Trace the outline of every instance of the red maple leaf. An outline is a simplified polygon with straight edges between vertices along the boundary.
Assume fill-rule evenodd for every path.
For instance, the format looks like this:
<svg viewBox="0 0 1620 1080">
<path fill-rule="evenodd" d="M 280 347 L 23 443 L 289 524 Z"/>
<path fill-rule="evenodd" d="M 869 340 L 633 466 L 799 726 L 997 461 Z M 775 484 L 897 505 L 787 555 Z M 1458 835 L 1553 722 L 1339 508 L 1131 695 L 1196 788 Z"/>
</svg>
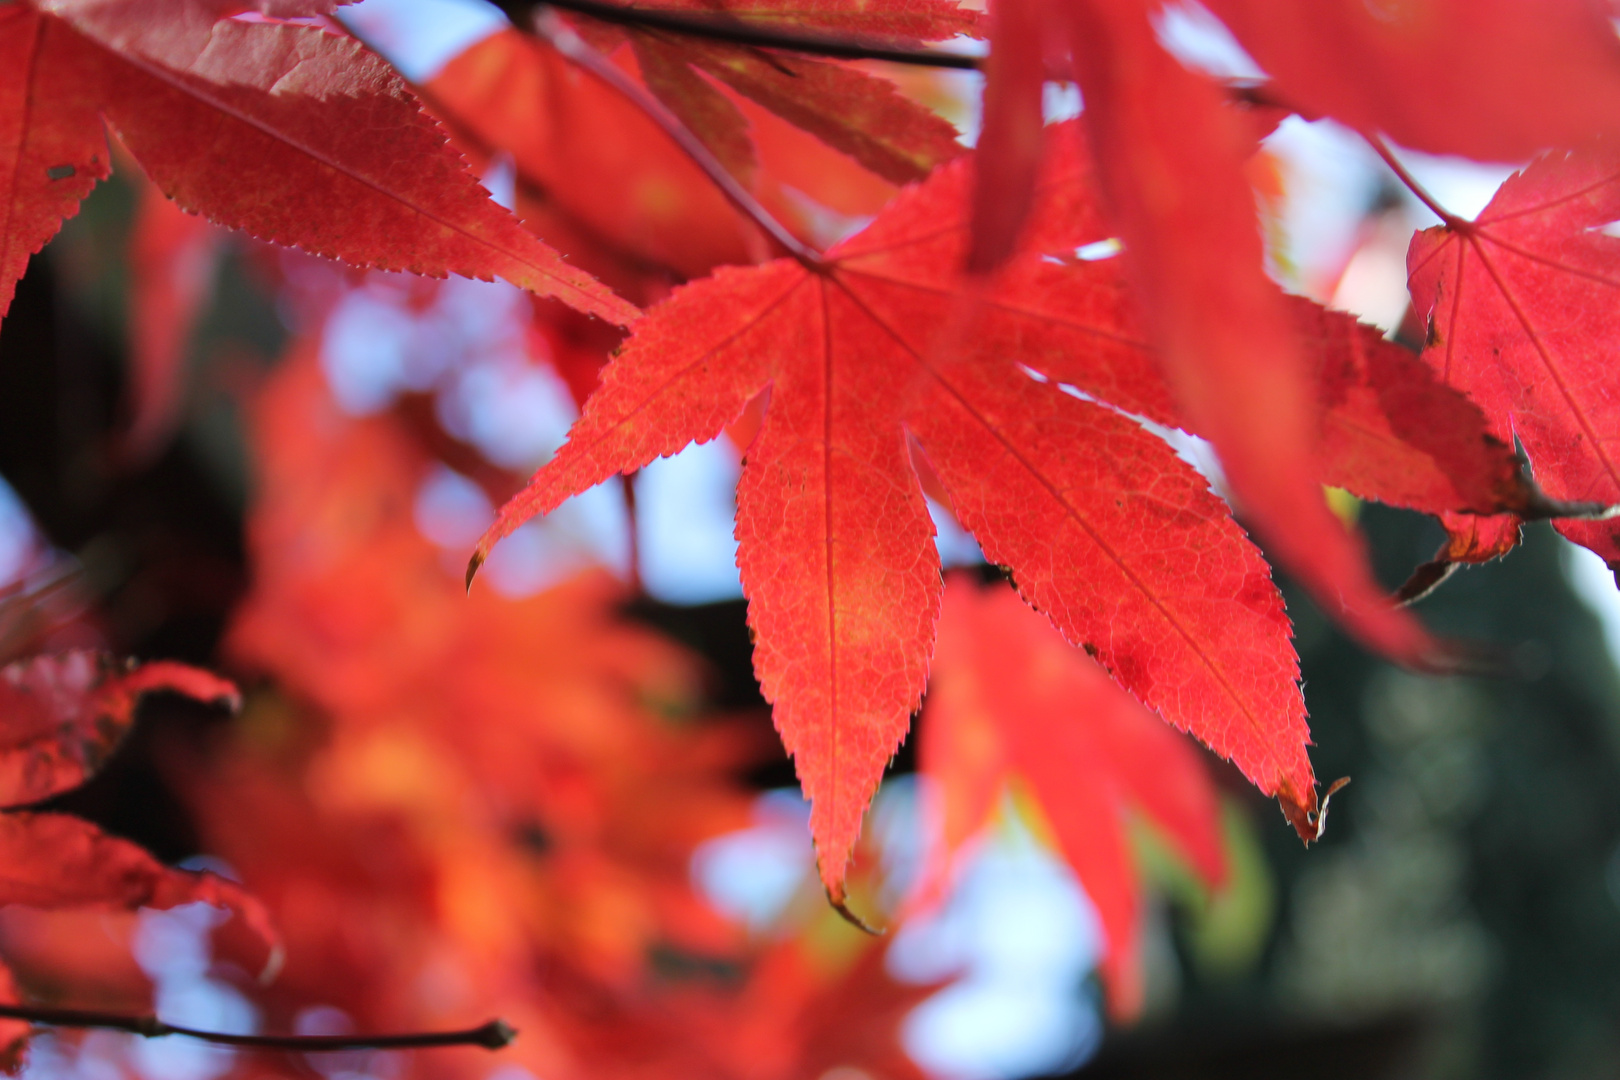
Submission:
<svg viewBox="0 0 1620 1080">
<path fill-rule="evenodd" d="M 1278 795 L 1304 828 L 1316 802 L 1289 626 L 1266 565 L 1198 475 L 1138 423 L 1030 377 L 1021 363 L 1058 377 L 1065 358 L 1141 347 L 1116 340 L 1117 306 L 1098 296 L 1088 275 L 1031 251 L 993 288 L 976 296 L 957 270 L 967 238 L 966 169 L 954 164 L 903 196 L 869 228 L 833 250 L 817 269 L 786 261 L 720 273 L 680 290 L 637 327 L 555 459 L 506 507 L 475 553 L 474 570 L 495 542 L 522 521 L 613 475 L 718 434 L 757 394 L 770 391 L 764 425 L 749 448 L 738 492 L 739 563 L 756 640 L 755 667 L 809 797 L 825 886 L 841 901 L 845 862 L 884 764 L 902 740 L 926 679 L 941 586 L 932 528 L 910 455 L 920 449 L 989 558 L 1011 568 L 1022 594 L 1144 701 L 1237 762 L 1263 790 Z M 1071 151 L 1051 169 L 1041 214 L 1050 248 L 1103 236 L 1080 181 L 1083 155 Z M 1136 370 L 1125 366 L 1107 398 L 1131 400 Z"/>
<path fill-rule="evenodd" d="M 1407 258 L 1414 305 L 1428 320 L 1428 342 L 1423 356 L 1442 380 L 1464 391 L 1485 410 L 1501 440 L 1521 439 L 1540 485 L 1555 499 L 1611 504 L 1620 502 L 1620 462 L 1615 455 L 1615 439 L 1620 433 L 1620 404 L 1614 396 L 1607 344 L 1613 339 L 1610 315 L 1620 282 L 1613 270 L 1620 253 L 1620 241 L 1600 230 L 1620 216 L 1620 155 L 1608 151 L 1546 156 L 1507 180 L 1474 222 L 1447 214 L 1445 223 L 1415 235 Z M 1620 527 L 1609 521 L 1561 521 L 1558 530 L 1615 564 L 1620 561 Z"/>
<path fill-rule="evenodd" d="M 204 0 L 166 4 L 159 15 L 128 5 L 62 0 L 48 5 L 14 4 L 0 12 L 0 214 L 0 312 L 5 309 L 29 256 L 49 239 L 109 167 L 105 125 L 110 125 L 162 190 L 186 209 L 255 236 L 361 265 L 441 276 L 500 277 L 615 322 L 631 321 L 637 311 L 526 232 L 515 217 L 490 200 L 391 67 L 355 41 L 315 27 L 224 19 Z"/>
<path fill-rule="evenodd" d="M 1127 812 L 1138 811 L 1161 828 L 1206 884 L 1215 888 L 1225 879 L 1225 864 L 1214 788 L 1191 746 L 1108 679 L 1095 663 L 1066 643 L 1008 589 L 978 587 L 968 576 L 954 575 L 946 587 L 935 667 L 919 744 L 919 771 L 933 781 L 941 803 L 942 851 L 937 853 L 932 874 L 942 875 L 951 857 L 986 824 L 1010 778 L 1021 777 L 1046 813 L 1061 852 L 1079 877 L 1098 913 L 1107 943 L 1101 971 L 1114 1015 L 1130 1017 L 1141 1008 L 1142 984 L 1138 941 L 1141 913 L 1140 887 L 1125 833 Z"/>
<path fill-rule="evenodd" d="M 966 240 L 968 168 L 944 168 L 812 270 L 790 262 L 727 272 L 680 291 L 637 329 L 559 454 L 507 508 L 474 554 L 474 569 L 498 537 L 584 488 L 718 432 L 760 391 L 770 389 L 764 430 L 749 449 L 739 494 L 739 558 L 757 640 L 756 667 L 811 799 L 827 884 L 836 897 L 843 861 L 882 764 L 902 738 L 926 676 L 939 583 L 908 445 L 914 440 L 956 511 L 993 560 L 1011 567 L 1021 592 L 1075 643 L 1087 645 L 1126 688 L 1236 762 L 1265 792 L 1277 794 L 1302 836 L 1314 839 L 1316 808 L 1285 620 L 1263 566 L 1200 481 L 1135 424 L 1062 391 L 1060 385 L 1168 427 L 1184 426 L 1117 261 L 1043 255 L 1107 236 L 1085 177 L 1085 155 L 1062 126 L 1037 202 L 1041 229 L 984 292 L 957 269 Z M 1432 512 L 1493 513 L 1521 508 L 1528 496 L 1512 454 L 1472 403 L 1435 380 L 1409 351 L 1383 340 L 1374 329 L 1269 288 L 1297 337 L 1311 345 L 1311 420 L 1329 454 L 1310 483 L 1332 482 L 1368 497 Z"/>
</svg>

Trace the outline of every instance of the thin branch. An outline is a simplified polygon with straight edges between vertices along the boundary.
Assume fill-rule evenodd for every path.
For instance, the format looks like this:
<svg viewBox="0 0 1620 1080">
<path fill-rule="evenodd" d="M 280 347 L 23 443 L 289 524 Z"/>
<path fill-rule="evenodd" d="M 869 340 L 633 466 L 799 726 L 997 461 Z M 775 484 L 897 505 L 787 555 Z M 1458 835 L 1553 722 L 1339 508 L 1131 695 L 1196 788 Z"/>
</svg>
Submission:
<svg viewBox="0 0 1620 1080">
<path fill-rule="evenodd" d="M 727 43 L 785 50 L 838 59 L 886 61 L 899 64 L 961 70 L 979 70 L 982 58 L 930 49 L 902 47 L 876 40 L 761 27 L 723 14 L 712 15 L 644 9 L 600 0 L 496 0 L 496 6 L 504 11 L 515 26 L 526 27 L 539 8 L 552 7 L 620 25 L 660 30 Z"/>
<path fill-rule="evenodd" d="M 300 1052 L 323 1052 L 440 1047 L 461 1045 L 478 1046 L 493 1050 L 507 1046 L 516 1038 L 516 1031 L 499 1018 L 476 1028 L 454 1031 L 372 1035 L 337 1035 L 291 1036 L 247 1035 L 204 1031 L 163 1022 L 154 1015 L 133 1015 L 73 1009 L 0 1004 L 0 1016 L 40 1025 L 117 1030 L 152 1038 L 180 1035 L 219 1045 Z"/>
<path fill-rule="evenodd" d="M 1466 227 L 1469 223 L 1448 211 L 1417 181 L 1397 158 L 1382 137 L 1361 131 L 1362 136 L 1402 183 L 1426 206 L 1438 216 L 1448 228 Z"/>
<path fill-rule="evenodd" d="M 735 207 L 752 220 L 785 250 L 808 268 L 818 269 L 823 265 L 821 254 L 798 239 L 743 187 L 705 145 L 666 107 L 561 21 L 555 14 L 541 6 L 533 17 L 533 31 L 565 57 L 617 91 L 655 122 L 703 171 Z"/>
</svg>

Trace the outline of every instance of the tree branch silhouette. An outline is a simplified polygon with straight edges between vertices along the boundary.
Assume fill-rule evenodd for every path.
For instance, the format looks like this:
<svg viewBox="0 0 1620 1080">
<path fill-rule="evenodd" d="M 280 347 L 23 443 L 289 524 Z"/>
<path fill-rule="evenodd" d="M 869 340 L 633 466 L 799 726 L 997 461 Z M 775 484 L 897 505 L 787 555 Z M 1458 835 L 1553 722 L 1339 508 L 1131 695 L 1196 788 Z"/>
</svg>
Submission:
<svg viewBox="0 0 1620 1080">
<path fill-rule="evenodd" d="M 0 1018 L 15 1019 L 38 1025 L 116 1030 L 152 1038 L 180 1035 L 220 1045 L 244 1048 L 293 1051 L 303 1053 L 379 1049 L 404 1049 L 468 1045 L 494 1050 L 508 1046 L 518 1033 L 499 1018 L 475 1028 L 451 1031 L 364 1035 L 323 1035 L 299 1036 L 249 1035 L 207 1031 L 166 1023 L 154 1015 L 134 1015 L 85 1010 L 0 1003 Z"/>
</svg>

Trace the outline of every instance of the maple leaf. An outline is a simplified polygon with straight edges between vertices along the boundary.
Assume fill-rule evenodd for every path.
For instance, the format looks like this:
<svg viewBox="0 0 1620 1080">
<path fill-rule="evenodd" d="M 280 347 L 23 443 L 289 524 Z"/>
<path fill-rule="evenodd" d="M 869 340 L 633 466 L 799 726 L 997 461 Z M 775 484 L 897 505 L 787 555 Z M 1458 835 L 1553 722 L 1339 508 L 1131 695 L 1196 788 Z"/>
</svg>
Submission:
<svg viewBox="0 0 1620 1080">
<path fill-rule="evenodd" d="M 7 305 L 26 264 L 109 168 L 104 119 L 166 194 L 189 211 L 268 240 L 361 265 L 436 275 L 498 276 L 612 321 L 629 322 L 637 311 L 526 232 L 516 218 L 489 199 L 392 69 L 356 41 L 310 26 L 223 19 L 203 2 L 166 4 L 160 17 L 106 0 L 57 0 L 48 3 L 8 5 L 0 15 L 0 166 L 0 313 Z"/>
<path fill-rule="evenodd" d="M 934 854 L 932 876 L 942 876 L 950 859 L 987 823 L 1010 777 L 1025 779 L 1046 814 L 1061 853 L 1075 871 L 1098 912 L 1107 944 L 1101 968 L 1112 1014 L 1127 1019 L 1140 1011 L 1143 988 L 1139 953 L 1140 887 L 1125 833 L 1127 814 L 1135 810 L 1160 827 L 1207 885 L 1218 888 L 1226 872 L 1214 787 L 1191 747 L 1110 680 L 1093 661 L 1055 635 L 1048 623 L 1005 588 L 980 586 L 958 573 L 946 585 L 935 665 L 919 745 L 919 771 L 933 782 L 941 800 L 942 849 Z"/>
<path fill-rule="evenodd" d="M 643 322 L 611 365 L 561 451 L 502 512 L 474 555 L 468 578 L 500 537 L 580 490 L 719 433 L 755 395 L 770 390 L 763 427 L 748 449 L 738 493 L 738 559 L 756 641 L 755 668 L 810 800 L 823 881 L 836 903 L 842 900 L 845 862 L 884 763 L 902 740 L 926 678 L 941 587 L 938 559 L 911 454 L 915 442 L 990 559 L 1011 568 L 1022 594 L 1149 705 L 1236 761 L 1263 790 L 1278 795 L 1300 823 L 1315 814 L 1314 786 L 1287 619 L 1263 561 L 1201 479 L 1157 438 L 1129 419 L 1032 378 L 1019 362 L 1044 371 L 1051 359 L 1121 347 L 1093 305 L 1088 278 L 1030 254 L 983 294 L 957 271 L 967 239 L 966 167 L 952 164 L 896 201 L 872 226 L 831 251 L 818 269 L 783 260 L 750 270 L 729 269 L 678 291 Z M 1072 145 L 1052 166 L 1039 218 L 1055 235 L 1102 239 L 1101 222 L 1080 184 L 1083 156 Z"/>
<path fill-rule="evenodd" d="M 118 745 L 131 724 L 140 696 L 161 689 L 234 706 L 240 703 L 235 686 L 217 676 L 182 664 L 156 661 L 139 667 L 118 664 L 104 654 L 80 650 L 53 656 L 38 656 L 0 668 L 0 808 L 31 804 L 79 786 L 93 774 Z M 0 905 L 16 904 L 45 909 L 95 907 L 130 910 L 204 902 L 235 912 L 274 965 L 279 942 L 263 905 L 235 884 L 215 875 L 167 868 L 135 844 L 109 835 L 90 823 L 62 813 L 0 812 L 0 861 L 7 869 L 0 883 Z M 0 1028 L 0 1063 L 20 1055 L 21 1047 L 9 1025 Z M 8 971 L 0 967 L 0 999 L 16 1000 Z"/>
<path fill-rule="evenodd" d="M 1407 258 L 1414 307 L 1428 319 L 1428 340 L 1423 356 L 1442 380 L 1463 391 L 1483 408 L 1501 441 L 1521 440 L 1540 486 L 1554 499 L 1604 504 L 1620 503 L 1620 465 L 1612 451 L 1620 428 L 1620 404 L 1611 391 L 1612 373 L 1607 358 L 1614 335 L 1608 314 L 1620 285 L 1612 270 L 1620 254 L 1620 242 L 1599 229 L 1620 217 L 1620 155 L 1608 150 L 1545 156 L 1507 180 L 1474 222 L 1447 215 L 1445 223 L 1415 235 Z M 1558 521 L 1559 532 L 1599 553 L 1611 566 L 1620 561 L 1620 527 L 1609 521 Z"/>
<path fill-rule="evenodd" d="M 138 666 L 120 664 L 106 654 L 77 650 L 53 656 L 37 656 L 0 667 L 0 807 L 26 806 L 81 785 L 110 757 L 134 722 L 135 707 L 142 695 L 157 690 L 171 690 L 205 702 L 217 701 L 235 709 L 241 701 L 234 685 L 211 673 L 182 664 L 161 661 Z"/>
<path fill-rule="evenodd" d="M 501 149 L 510 154 L 517 173 L 517 205 L 533 231 L 638 301 L 662 297 L 670 281 L 702 276 L 718 265 L 756 263 L 769 252 L 769 242 L 756 223 L 738 213 L 680 147 L 629 99 L 531 36 L 507 29 L 476 43 L 448 63 L 422 91 L 471 156 L 489 157 Z M 655 43 L 650 48 L 669 62 L 652 62 L 651 54 L 620 48 L 607 59 L 633 78 L 656 84 L 661 71 L 684 86 L 691 85 L 716 108 L 735 111 L 745 121 L 729 151 L 715 147 L 766 208 L 797 235 L 814 238 L 826 225 L 804 207 L 804 198 L 847 215 L 872 215 L 893 196 L 895 188 L 846 156 L 722 84 L 712 83 Z"/>
<path fill-rule="evenodd" d="M 1385 503 L 1441 516 L 1524 512 L 1540 497 L 1523 475 L 1516 454 L 1493 430 L 1483 411 L 1463 394 L 1439 381 L 1416 354 L 1347 314 L 1326 309 L 1304 297 L 1281 298 L 1290 323 L 1306 349 L 1315 396 L 1314 416 L 1322 449 L 1316 481 Z M 1004 273 L 1009 286 L 1035 294 L 1051 288 L 1052 277 L 1064 278 L 1075 316 L 1080 314 L 1099 331 L 1099 341 L 1089 350 L 1031 355 L 1024 361 L 1057 381 L 1166 427 L 1196 428 L 1183 417 L 1162 374 L 1119 260 L 1064 258 L 1065 268 L 1010 266 Z"/>
<path fill-rule="evenodd" d="M 1358 130 L 1384 134 L 1411 148 L 1484 160 L 1514 161 L 1551 147 L 1573 147 L 1620 129 L 1620 51 L 1609 6 L 1597 0 L 1427 0 L 1421 3 L 1367 3 L 1362 0 L 1326 0 L 1306 6 L 1278 5 L 1260 0 L 1209 0 L 1209 5 L 1274 82 L 1266 89 L 1309 117 L 1329 115 Z"/>
</svg>

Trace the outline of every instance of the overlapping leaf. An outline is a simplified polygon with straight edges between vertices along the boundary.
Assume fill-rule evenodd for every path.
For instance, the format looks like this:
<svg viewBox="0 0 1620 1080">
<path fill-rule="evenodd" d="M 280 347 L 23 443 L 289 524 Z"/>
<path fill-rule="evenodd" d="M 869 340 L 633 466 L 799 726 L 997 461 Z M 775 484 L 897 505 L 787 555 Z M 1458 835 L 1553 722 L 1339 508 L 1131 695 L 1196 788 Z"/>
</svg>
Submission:
<svg viewBox="0 0 1620 1080">
<path fill-rule="evenodd" d="M 1462 390 L 1484 408 L 1501 440 L 1521 439 L 1542 488 L 1555 499 L 1611 504 L 1620 502 L 1620 463 L 1614 452 L 1620 429 L 1620 402 L 1612 391 L 1612 311 L 1620 284 L 1620 242 L 1600 229 L 1620 217 L 1620 155 L 1608 151 L 1546 156 L 1507 180 L 1475 222 L 1456 219 L 1415 236 L 1408 256 L 1414 306 L 1427 317 L 1429 332 L 1424 357 L 1443 381 Z M 1620 528 L 1610 521 L 1564 521 L 1558 529 L 1613 563 L 1620 562 Z"/>
<path fill-rule="evenodd" d="M 153 13 L 102 0 L 57 0 L 53 3 L 8 5 L 0 15 L 0 207 L 0 310 L 7 304 L 29 256 L 53 235 L 108 167 L 104 118 L 166 194 L 190 211 L 269 240 L 362 265 L 437 275 L 498 276 L 620 324 L 633 318 L 636 309 L 567 264 L 488 198 L 391 68 L 355 41 L 309 26 L 216 19 L 209 4 L 180 1 Z"/>
<path fill-rule="evenodd" d="M 1161 828 L 1208 886 L 1218 886 L 1226 873 L 1214 788 L 1191 746 L 1107 678 L 1094 662 L 1067 644 L 1006 588 L 983 588 L 957 574 L 946 585 L 935 667 L 920 740 L 919 765 L 941 801 L 943 851 L 936 856 L 936 875 L 971 837 L 982 829 L 1010 779 L 1024 780 L 1046 813 L 1061 852 L 1079 877 L 1100 917 L 1107 944 L 1101 969 L 1113 1014 L 1129 1018 L 1139 1010 L 1142 998 L 1139 934 L 1141 911 L 1140 885 L 1124 832 L 1127 812 L 1138 811 Z"/>
<path fill-rule="evenodd" d="M 920 180 L 936 166 L 962 153 L 955 129 L 946 121 L 903 96 L 890 82 L 838 64 L 787 56 L 768 56 L 710 44 L 684 43 L 677 57 L 843 152 L 877 175 L 899 184 Z M 742 119 L 740 114 L 702 114 L 687 108 L 684 117 L 711 140 L 735 139 L 739 133 L 731 126 Z"/>
<path fill-rule="evenodd" d="M 1327 0 L 1307 5 L 1279 5 L 1261 0 L 1210 0 L 1207 6 L 1227 23 L 1239 40 L 1274 81 L 1276 94 L 1310 116 L 1329 115 L 1359 130 L 1383 133 L 1412 148 L 1485 160 L 1515 161 L 1550 147 L 1572 147 L 1620 130 L 1620 46 L 1611 24 L 1613 9 L 1599 0 L 1430 0 L 1416 3 Z"/>
<path fill-rule="evenodd" d="M 1244 512 L 1280 563 L 1292 572 L 1322 605 L 1365 643 L 1405 662 L 1424 662 L 1434 648 L 1416 620 L 1391 605 L 1373 578 L 1358 537 L 1346 531 L 1327 509 L 1317 487 L 1320 448 L 1313 417 L 1309 362 L 1266 276 L 1252 193 L 1241 169 L 1253 146 L 1248 125 L 1224 104 L 1222 91 L 1169 56 L 1156 40 L 1144 5 L 1087 3 L 1071 6 L 1072 46 L 1103 182 L 1166 374 L 1192 426 L 1213 442 Z"/>
<path fill-rule="evenodd" d="M 853 67 L 782 53 L 731 46 L 643 30 L 628 30 L 627 35 L 650 88 L 727 164 L 746 173 L 753 166 L 745 120 L 706 80 L 716 79 L 851 157 L 875 173 L 897 183 L 918 181 L 934 167 L 962 152 L 952 125 L 899 94 L 892 83 Z M 905 45 L 975 33 L 978 16 L 948 0 L 918 0 L 901 5 L 854 5 L 836 0 L 813 3 L 655 3 L 638 7 L 704 16 L 739 25 L 789 31 L 807 30 Z M 596 41 L 617 41 L 617 33 L 590 23 Z"/>
<path fill-rule="evenodd" d="M 147 692 L 163 689 L 233 705 L 239 700 L 234 685 L 212 674 L 180 664 L 159 662 L 137 668 L 118 665 L 103 655 L 82 651 L 15 662 L 0 670 L 0 807 L 33 803 L 80 785 L 100 766 L 128 730 L 138 698 Z M 139 907 L 165 908 L 202 901 L 235 911 L 265 947 L 274 947 L 277 938 L 260 903 L 235 884 L 215 875 L 167 868 L 135 844 L 109 835 L 88 822 L 62 813 L 0 812 L 0 905 L 16 904 L 49 909 L 96 906 L 133 910 Z"/>
<path fill-rule="evenodd" d="M 1440 382 L 1410 350 L 1384 339 L 1377 329 L 1295 297 L 1289 303 L 1301 339 L 1314 363 L 1321 429 L 1321 482 L 1391 505 L 1437 514 L 1487 515 L 1525 510 L 1533 497 L 1509 441 L 1499 438 L 1476 403 Z"/>
<path fill-rule="evenodd" d="M 38 656 L 0 668 L 0 807 L 27 806 L 78 786 L 99 769 L 133 724 L 135 707 L 143 694 L 157 690 L 175 691 L 206 702 L 218 701 L 233 707 L 240 701 L 234 685 L 208 672 L 173 662 L 156 662 L 137 667 L 121 665 L 105 654 L 79 650 L 53 656 Z"/>
<path fill-rule="evenodd" d="M 1411 664 L 1428 664 L 1436 658 L 1435 642 L 1409 614 L 1395 607 L 1374 581 L 1359 540 L 1326 509 L 1317 486 L 1319 448 L 1308 359 L 1266 274 L 1254 203 L 1242 166 L 1254 147 L 1252 125 L 1225 104 L 1223 90 L 1173 59 L 1158 42 L 1150 3 L 1075 2 L 1057 6 L 1036 0 L 1006 0 L 1025 8 L 998 17 L 1017 53 L 992 65 L 1024 84 L 1061 41 L 1072 56 L 1101 180 L 1160 362 L 1186 420 L 1217 447 L 1235 496 L 1268 548 L 1329 612 L 1368 645 Z M 986 97 L 997 109 L 986 116 L 986 139 L 1004 149 L 982 179 L 979 206 L 1019 205 L 1032 147 L 1009 133 L 1027 129 L 1040 104 L 1028 87 L 1022 92 L 996 92 Z M 999 213 L 976 221 L 975 267 L 989 268 L 1012 236 L 1017 221 Z"/>
<path fill-rule="evenodd" d="M 698 276 L 717 264 L 747 262 L 752 225 L 744 223 L 700 170 L 635 106 L 534 39 L 513 30 L 489 36 L 451 61 L 426 87 L 433 100 L 452 122 L 492 148 L 509 152 L 520 175 L 601 240 L 636 257 L 667 266 L 686 276 Z"/>
<path fill-rule="evenodd" d="M 201 901 L 231 910 L 244 917 L 267 945 L 277 940 L 263 908 L 239 886 L 217 875 L 168 868 L 133 843 L 108 835 L 87 821 L 65 814 L 15 812 L 0 816 L 0 855 L 8 869 L 0 890 L 0 903 L 49 908 L 101 905 L 132 910 L 138 907 L 167 908 Z"/>
<path fill-rule="evenodd" d="M 990 559 L 1011 567 L 1022 594 L 1142 699 L 1240 764 L 1264 791 L 1278 794 L 1303 829 L 1316 806 L 1289 627 L 1267 567 L 1202 479 L 1137 423 L 1029 376 L 1068 356 L 1128 349 L 1086 277 L 1030 252 L 999 286 L 977 295 L 957 271 L 967 240 L 966 169 L 955 164 L 908 194 L 814 270 L 790 261 L 721 273 L 679 291 L 644 322 L 611 366 L 562 450 L 506 508 L 477 551 L 475 566 L 500 536 L 579 491 L 720 431 L 756 394 L 770 392 L 765 421 L 748 452 L 738 495 L 739 560 L 756 642 L 755 667 L 809 797 L 824 883 L 840 898 L 844 864 L 884 763 L 903 738 L 926 676 L 940 594 L 939 564 L 911 455 L 919 447 Z M 1049 248 L 1102 237 L 1102 224 L 1084 191 L 1083 154 L 1071 145 L 1054 159 L 1040 214 Z M 1122 370 L 1111 400 L 1142 373 Z"/>
</svg>

